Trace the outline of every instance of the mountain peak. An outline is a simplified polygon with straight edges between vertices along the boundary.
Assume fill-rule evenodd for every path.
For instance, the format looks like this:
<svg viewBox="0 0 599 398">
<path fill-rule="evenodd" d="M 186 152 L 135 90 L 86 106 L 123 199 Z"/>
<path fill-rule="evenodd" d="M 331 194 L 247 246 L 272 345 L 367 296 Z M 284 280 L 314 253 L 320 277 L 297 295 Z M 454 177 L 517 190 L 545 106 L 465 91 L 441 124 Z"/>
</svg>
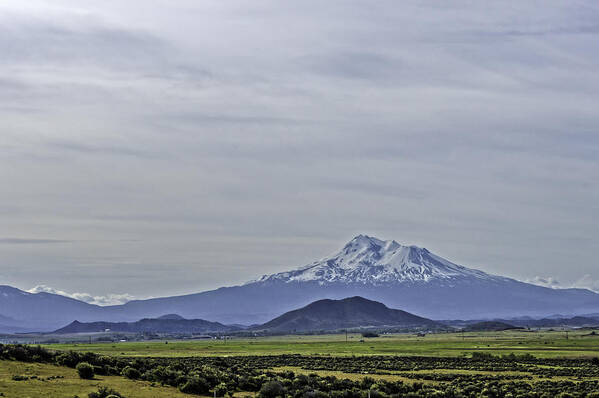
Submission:
<svg viewBox="0 0 599 398">
<path fill-rule="evenodd" d="M 467 268 L 453 263 L 435 255 L 426 249 L 416 246 L 404 246 L 394 240 L 382 240 L 371 236 L 360 234 L 349 241 L 340 251 L 299 269 L 263 277 L 257 281 L 262 282 L 269 281 L 298 282 L 313 281 L 321 284 L 336 283 L 382 284 L 395 283 L 420 283 L 434 281 L 450 282 L 455 279 L 470 277 L 489 279 L 499 278 L 480 271 Z"/>
<path fill-rule="evenodd" d="M 377 238 L 368 236 L 368 235 L 361 234 L 356 236 L 347 243 L 346 246 L 365 245 L 379 245 L 383 243 L 384 241 Z"/>
<path fill-rule="evenodd" d="M 428 253 L 430 252 L 425 248 L 414 245 L 403 245 L 394 240 L 384 240 L 374 237 L 362 234 L 356 236 L 347 243 L 344 247 L 344 249 L 348 249 L 360 247 L 360 248 L 369 249 L 389 251 L 396 250 L 401 247 L 404 247 L 412 251 L 420 251 Z"/>
</svg>

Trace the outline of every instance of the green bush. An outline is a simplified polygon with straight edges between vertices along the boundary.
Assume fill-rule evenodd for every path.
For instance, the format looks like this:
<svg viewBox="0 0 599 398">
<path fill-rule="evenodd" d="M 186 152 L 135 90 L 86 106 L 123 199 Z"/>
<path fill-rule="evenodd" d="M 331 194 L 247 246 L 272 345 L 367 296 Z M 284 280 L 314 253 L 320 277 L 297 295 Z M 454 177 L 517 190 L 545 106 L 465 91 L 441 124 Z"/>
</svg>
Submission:
<svg viewBox="0 0 599 398">
<path fill-rule="evenodd" d="M 226 384 L 225 383 L 221 383 L 214 387 L 214 389 L 215 395 L 218 397 L 224 397 L 226 394 L 228 389 Z"/>
<path fill-rule="evenodd" d="M 193 394 L 204 394 L 209 392 L 210 387 L 205 379 L 197 376 L 192 376 L 185 382 L 179 386 L 179 390 L 184 393 Z"/>
<path fill-rule="evenodd" d="M 100 387 L 97 392 L 93 392 L 88 394 L 88 398 L 124 398 L 121 394 L 114 390 L 110 388 L 106 387 Z"/>
<path fill-rule="evenodd" d="M 363 337 L 368 338 L 372 338 L 379 337 L 379 334 L 372 332 L 363 332 L 362 335 Z"/>
<path fill-rule="evenodd" d="M 269 381 L 264 384 L 259 391 L 259 396 L 266 398 L 275 398 L 280 396 L 284 396 L 284 389 L 280 382 L 274 381 Z"/>
<path fill-rule="evenodd" d="M 136 369 L 130 366 L 127 366 L 123 369 L 122 374 L 122 375 L 130 379 L 139 379 L 141 376 L 140 372 Z"/>
<path fill-rule="evenodd" d="M 92 365 L 86 362 L 81 362 L 77 364 L 76 369 L 78 373 L 80 378 L 85 379 L 93 379 L 94 375 L 94 369 Z"/>
</svg>

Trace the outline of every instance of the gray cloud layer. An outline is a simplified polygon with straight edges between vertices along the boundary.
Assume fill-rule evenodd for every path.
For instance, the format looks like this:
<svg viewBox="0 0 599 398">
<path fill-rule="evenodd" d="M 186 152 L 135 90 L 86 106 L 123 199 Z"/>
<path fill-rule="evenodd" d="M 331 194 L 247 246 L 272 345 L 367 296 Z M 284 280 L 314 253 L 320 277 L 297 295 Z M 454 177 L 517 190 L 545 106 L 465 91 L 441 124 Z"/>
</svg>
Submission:
<svg viewBox="0 0 599 398">
<path fill-rule="evenodd" d="M 598 6 L 593 1 L 506 2 L 490 3 L 454 2 L 274 2 L 95 2 L 59 0 L 51 3 L 6 1 L 0 5 L 0 183 L 0 210 L 4 231 L 0 268 L 3 282 L 25 288 L 45 283 L 63 291 L 85 291 L 95 297 L 124 291 L 139 297 L 189 292 L 241 282 L 259 275 L 302 265 L 333 251 L 358 232 L 423 246 L 458 263 L 522 279 L 548 274 L 568 287 L 582 281 L 591 288 L 599 278 L 595 254 L 599 246 L 599 115 L 595 109 L 599 99 Z M 10 237 L 33 237 L 29 243 L 47 240 L 62 244 L 22 244 Z"/>
</svg>

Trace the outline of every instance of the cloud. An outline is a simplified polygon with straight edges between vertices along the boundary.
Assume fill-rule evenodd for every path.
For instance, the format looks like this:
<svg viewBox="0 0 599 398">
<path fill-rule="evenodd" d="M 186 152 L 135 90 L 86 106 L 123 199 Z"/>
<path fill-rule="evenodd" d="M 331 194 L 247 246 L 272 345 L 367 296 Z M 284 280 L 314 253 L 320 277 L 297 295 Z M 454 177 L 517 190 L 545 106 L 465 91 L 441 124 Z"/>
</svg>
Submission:
<svg viewBox="0 0 599 398">
<path fill-rule="evenodd" d="M 545 287 L 552 288 L 564 288 L 564 286 L 562 286 L 558 280 L 552 277 L 545 277 L 535 276 L 534 278 L 526 279 L 525 282 Z"/>
<path fill-rule="evenodd" d="M 599 279 L 597 279 L 593 278 L 591 274 L 585 274 L 579 279 L 575 282 L 574 283 L 572 287 L 585 288 L 599 293 Z"/>
<path fill-rule="evenodd" d="M 572 283 L 567 284 L 563 284 L 559 282 L 556 278 L 552 277 L 544 277 L 536 276 L 533 278 L 526 279 L 525 282 L 545 287 L 557 289 L 572 288 L 580 288 L 592 290 L 599 293 L 599 280 L 595 279 L 589 274 L 585 274 L 580 278 Z"/>
<path fill-rule="evenodd" d="M 0 244 L 47 244 L 64 243 L 73 242 L 69 240 L 49 239 L 42 239 L 20 238 L 0 238 Z"/>
<path fill-rule="evenodd" d="M 79 152 L 85 154 L 108 154 L 146 158 L 154 158 L 162 156 L 159 152 L 153 153 L 149 153 L 138 149 L 121 146 L 105 146 L 63 141 L 54 141 L 52 142 L 48 142 L 47 145 L 54 148 L 68 151 Z"/>
<path fill-rule="evenodd" d="M 299 63 L 306 66 L 309 70 L 329 76 L 351 79 L 377 80 L 381 82 L 389 81 L 396 74 L 397 70 L 401 67 L 401 63 L 386 56 L 374 53 L 362 52 L 364 53 L 332 53 L 320 55 L 316 55 L 304 56 L 297 60 Z"/>
<path fill-rule="evenodd" d="M 30 293 L 42 293 L 40 292 L 55 294 L 86 302 L 86 303 L 104 306 L 111 305 L 119 305 L 135 299 L 135 297 L 126 293 L 122 294 L 110 294 L 103 296 L 96 296 L 86 293 L 68 293 L 64 291 L 55 289 L 45 285 L 39 285 L 27 291 Z"/>
<path fill-rule="evenodd" d="M 121 27 L 89 14 L 66 12 L 51 16 L 6 11 L 0 14 L 0 46 L 3 50 L 2 64 L 11 64 L 28 65 L 37 62 L 46 68 L 59 65 L 98 67 L 130 71 L 134 69 L 146 74 L 163 74 L 164 68 L 169 66 L 169 58 L 166 53 L 173 55 L 177 52 L 167 42 L 147 32 Z"/>
<path fill-rule="evenodd" d="M 591 275 L 583 284 L 599 279 L 595 257 L 599 234 L 599 135 L 599 82 L 596 26 L 599 10 L 593 1 L 532 3 L 496 4 L 477 2 L 366 1 L 242 2 L 86 2 L 67 0 L 57 2 L 5 0 L 0 5 L 0 163 L 2 227 L 11 236 L 1 241 L 0 271 L 7 273 L 6 283 L 27 287 L 39 282 L 74 292 L 92 285 L 95 293 L 126 292 L 135 296 L 181 294 L 244 282 L 259 275 L 300 266 L 337 249 L 348 236 L 370 231 L 376 235 L 426 247 L 461 264 L 520 279 L 532 275 L 553 275 L 532 282 L 549 286 L 569 286 L 573 275 Z M 61 237 L 77 237 L 77 245 L 57 244 Z"/>
</svg>

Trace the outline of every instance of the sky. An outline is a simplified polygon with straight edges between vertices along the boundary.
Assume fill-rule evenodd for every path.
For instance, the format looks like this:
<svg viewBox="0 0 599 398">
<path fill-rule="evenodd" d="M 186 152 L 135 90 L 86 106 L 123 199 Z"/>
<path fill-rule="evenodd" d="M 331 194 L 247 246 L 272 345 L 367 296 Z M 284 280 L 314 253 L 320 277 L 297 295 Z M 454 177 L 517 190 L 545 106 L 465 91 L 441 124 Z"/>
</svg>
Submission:
<svg viewBox="0 0 599 398">
<path fill-rule="evenodd" d="M 261 275 L 292 269 L 329 255 L 359 233 L 421 246 L 453 262 L 489 272 L 549 286 L 599 288 L 599 4 L 595 1 L 326 1 L 167 1 L 3 0 L 0 7 L 0 283 L 32 291 L 53 291 L 103 305 L 131 299 L 197 292 L 242 283 Z"/>
</svg>

